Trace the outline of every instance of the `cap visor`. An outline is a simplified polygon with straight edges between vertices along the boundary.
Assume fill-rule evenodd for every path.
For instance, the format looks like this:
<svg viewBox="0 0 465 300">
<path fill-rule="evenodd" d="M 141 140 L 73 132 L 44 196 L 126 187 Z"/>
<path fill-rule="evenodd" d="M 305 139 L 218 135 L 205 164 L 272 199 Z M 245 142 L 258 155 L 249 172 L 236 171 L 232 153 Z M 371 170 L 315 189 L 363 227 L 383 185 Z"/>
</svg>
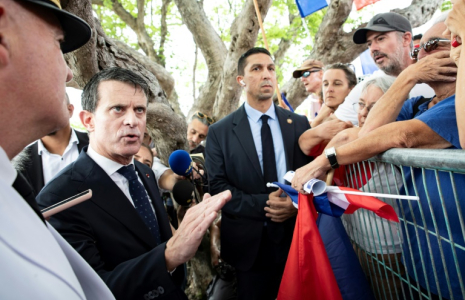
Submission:
<svg viewBox="0 0 465 300">
<path fill-rule="evenodd" d="M 353 38 L 354 43 L 359 44 L 363 44 L 367 42 L 367 40 L 366 36 L 368 31 L 383 32 L 395 31 L 397 29 L 387 28 L 386 26 L 382 26 L 374 25 L 375 26 L 367 27 L 359 29 L 354 33 Z"/>
<path fill-rule="evenodd" d="M 90 27 L 85 21 L 78 17 L 72 14 L 57 7 L 50 3 L 38 0 L 27 0 L 28 2 L 53 10 L 53 12 L 57 17 L 61 24 L 63 31 L 65 34 L 65 41 L 61 44 L 62 52 L 67 53 L 75 50 L 87 43 L 91 37 L 92 31 Z"/>
</svg>

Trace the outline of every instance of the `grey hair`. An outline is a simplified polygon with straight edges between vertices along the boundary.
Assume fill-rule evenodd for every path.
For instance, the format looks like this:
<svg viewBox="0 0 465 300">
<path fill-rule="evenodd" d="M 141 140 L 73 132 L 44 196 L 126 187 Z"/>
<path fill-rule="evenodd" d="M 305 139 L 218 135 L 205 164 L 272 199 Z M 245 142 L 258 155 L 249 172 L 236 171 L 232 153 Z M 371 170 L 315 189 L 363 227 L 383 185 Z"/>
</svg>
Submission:
<svg viewBox="0 0 465 300">
<path fill-rule="evenodd" d="M 383 93 L 387 93 L 386 92 L 394 82 L 395 81 L 395 77 L 389 76 L 381 76 L 374 78 L 367 81 L 364 86 L 362 90 L 362 94 L 363 93 L 369 88 L 367 87 L 373 86 L 378 87 Z"/>
<path fill-rule="evenodd" d="M 95 74 L 89 81 L 84 88 L 81 97 L 81 101 L 82 109 L 93 113 L 97 107 L 98 102 L 99 98 L 98 89 L 100 83 L 104 81 L 118 81 L 126 83 L 133 85 L 136 90 L 140 88 L 148 99 L 150 95 L 150 90 L 148 85 L 142 77 L 130 70 L 117 67 L 113 67 L 111 68 L 105 69 Z"/>
</svg>

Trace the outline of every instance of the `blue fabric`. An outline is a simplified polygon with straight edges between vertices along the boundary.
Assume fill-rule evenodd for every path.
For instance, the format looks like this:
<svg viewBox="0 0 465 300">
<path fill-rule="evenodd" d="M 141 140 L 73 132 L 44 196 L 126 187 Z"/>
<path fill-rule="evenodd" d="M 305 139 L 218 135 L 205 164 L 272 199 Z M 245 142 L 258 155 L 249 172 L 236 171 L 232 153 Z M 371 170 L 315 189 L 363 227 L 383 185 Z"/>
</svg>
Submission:
<svg viewBox="0 0 465 300">
<path fill-rule="evenodd" d="M 317 225 L 322 239 L 341 294 L 344 300 L 368 300 L 375 299 L 352 245 L 340 218 L 333 217 L 323 214 L 319 214 L 317 221 Z"/>
<path fill-rule="evenodd" d="M 284 176 L 287 171 L 285 155 L 284 146 L 280 125 L 276 113 L 274 105 L 271 105 L 267 112 L 264 113 L 269 116 L 268 122 L 272 135 L 275 153 L 276 164 L 278 179 L 279 182 L 284 183 Z M 261 137 L 261 130 L 262 124 L 261 117 L 263 113 L 253 108 L 246 102 L 244 106 L 248 119 L 250 126 L 261 168 L 263 173 L 263 157 Z"/>
<path fill-rule="evenodd" d="M 328 201 L 327 193 L 323 193 L 323 194 L 316 196 L 314 196 L 314 205 L 317 212 L 325 214 L 331 216 L 336 217 L 340 217 L 345 211 L 346 210 Z"/>
<path fill-rule="evenodd" d="M 373 74 L 375 71 L 379 70 L 372 57 L 371 56 L 369 48 L 360 55 L 360 59 L 362 67 L 363 73 L 365 75 Z"/>
<path fill-rule="evenodd" d="M 130 194 L 134 204 L 136 210 L 155 238 L 157 242 L 157 245 L 161 244 L 161 238 L 158 223 L 155 216 L 152 208 L 149 201 L 147 193 L 144 186 L 139 180 L 135 171 L 133 164 L 127 166 L 121 167 L 117 172 L 124 176 L 128 180 L 129 184 L 129 188 Z"/>
<path fill-rule="evenodd" d="M 465 299 L 465 295 L 461 292 L 457 270 L 461 270 L 462 279 L 465 279 L 465 251 L 455 248 L 458 264 L 454 262 L 453 248 L 449 243 L 443 240 L 439 243 L 437 237 L 431 233 L 427 235 L 423 230 L 416 230 L 411 222 L 423 227 L 432 232 L 436 232 L 434 222 L 436 222 L 439 234 L 446 239 L 452 239 L 455 243 L 465 247 L 465 243 L 459 219 L 459 215 L 452 188 L 451 175 L 445 172 L 438 172 L 438 178 L 441 185 L 439 190 L 434 171 L 424 170 L 424 180 L 421 169 L 414 168 L 412 175 L 410 167 L 403 167 L 407 184 L 400 192 L 415 196 L 414 181 L 421 201 L 399 201 L 400 208 L 405 212 L 405 221 L 402 221 L 401 227 L 404 238 L 410 238 L 412 252 L 406 243 L 403 243 L 404 262 L 410 276 L 415 279 L 415 270 L 418 277 L 418 281 L 423 288 L 429 287 L 432 293 L 439 295 L 439 288 L 443 298 L 452 299 L 447 285 L 450 283 L 454 299 Z M 460 148 L 455 109 L 455 95 L 441 101 L 428 110 L 427 103 L 420 105 L 420 111 L 413 117 L 423 122 L 433 130 L 452 144 L 454 148 Z M 462 211 L 461 217 L 465 219 L 465 194 L 462 190 L 465 185 L 465 175 L 459 174 L 453 174 L 454 183 L 457 190 L 457 195 Z M 399 121 L 411 119 L 413 106 L 420 97 L 407 100 L 398 117 Z M 444 200 L 444 204 L 447 215 L 444 214 L 439 192 L 441 192 Z M 434 276 L 433 261 L 438 279 L 438 285 Z M 445 263 L 443 264 L 441 256 L 441 247 Z M 451 233 L 447 231 L 447 219 Z M 430 242 L 431 254 L 428 245 L 428 237 Z M 446 267 L 449 278 L 446 277 Z M 424 222 L 422 217 L 421 210 L 424 216 Z M 423 263 L 420 259 L 423 255 Z M 427 201 L 429 195 L 430 203 Z"/>
<path fill-rule="evenodd" d="M 273 184 L 275 184 L 279 186 L 291 199 L 297 206 L 298 204 L 298 194 L 297 190 L 296 190 L 289 185 L 280 183 L 278 182 L 273 182 Z"/>
<path fill-rule="evenodd" d="M 299 10 L 299 12 L 302 18 L 304 18 L 309 15 L 323 8 L 328 6 L 328 3 L 324 0 L 296 0 L 296 3 Z"/>
<path fill-rule="evenodd" d="M 288 102 L 287 98 L 286 98 L 284 93 L 281 93 L 281 96 L 283 101 L 292 113 L 293 111 L 294 113 L 294 110 L 289 102 Z"/>
</svg>

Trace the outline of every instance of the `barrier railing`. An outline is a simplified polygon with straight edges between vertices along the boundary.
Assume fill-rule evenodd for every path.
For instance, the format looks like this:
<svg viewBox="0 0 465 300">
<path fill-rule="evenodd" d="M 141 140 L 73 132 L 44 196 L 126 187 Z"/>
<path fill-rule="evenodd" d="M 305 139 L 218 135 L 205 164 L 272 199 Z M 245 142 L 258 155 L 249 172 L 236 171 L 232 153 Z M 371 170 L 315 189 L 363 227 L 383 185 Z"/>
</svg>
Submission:
<svg viewBox="0 0 465 300">
<path fill-rule="evenodd" d="M 381 219 L 371 212 L 361 210 L 351 215 L 343 215 L 343 221 L 347 231 L 351 238 L 358 257 L 377 299 L 465 299 L 465 151 L 454 150 L 392 149 L 367 161 L 347 166 L 344 182 L 345 186 L 355 188 L 368 192 L 395 194 L 415 195 L 420 197 L 420 201 L 380 199 L 393 206 L 398 214 L 401 223 L 396 223 Z"/>
</svg>

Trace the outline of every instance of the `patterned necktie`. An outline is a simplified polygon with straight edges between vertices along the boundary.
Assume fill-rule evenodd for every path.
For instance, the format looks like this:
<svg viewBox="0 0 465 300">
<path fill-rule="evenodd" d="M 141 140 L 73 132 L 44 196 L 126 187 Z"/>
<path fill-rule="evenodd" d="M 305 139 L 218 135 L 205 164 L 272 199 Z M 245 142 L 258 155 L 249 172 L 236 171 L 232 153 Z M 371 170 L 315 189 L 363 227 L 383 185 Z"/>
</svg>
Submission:
<svg viewBox="0 0 465 300">
<path fill-rule="evenodd" d="M 270 117 L 265 114 L 261 116 L 262 123 L 261 132 L 262 151 L 263 167 L 263 172 L 264 178 L 266 183 L 270 182 L 270 183 L 278 181 L 274 148 L 273 139 L 270 127 L 268 124 L 268 120 Z M 274 188 L 268 188 L 268 191 L 271 192 L 277 190 Z"/>
<path fill-rule="evenodd" d="M 152 208 L 149 201 L 147 193 L 143 185 L 139 180 L 134 168 L 134 165 L 129 165 L 120 168 L 117 172 L 124 176 L 128 180 L 129 184 L 129 189 L 131 197 L 134 203 L 135 208 L 146 225 L 149 229 L 152 234 L 156 239 L 157 245 L 161 244 L 161 240 L 158 223 Z"/>
</svg>

